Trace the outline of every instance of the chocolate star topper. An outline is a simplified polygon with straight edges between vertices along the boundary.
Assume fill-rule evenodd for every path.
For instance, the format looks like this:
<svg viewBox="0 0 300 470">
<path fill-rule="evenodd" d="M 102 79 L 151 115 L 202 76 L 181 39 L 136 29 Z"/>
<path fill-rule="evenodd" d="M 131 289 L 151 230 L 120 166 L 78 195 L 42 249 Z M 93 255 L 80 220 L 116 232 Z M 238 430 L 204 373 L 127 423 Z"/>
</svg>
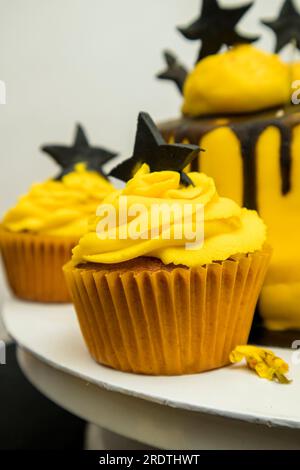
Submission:
<svg viewBox="0 0 300 470">
<path fill-rule="evenodd" d="M 181 183 L 188 186 L 194 184 L 183 170 L 197 157 L 202 149 L 195 145 L 173 144 L 167 144 L 148 113 L 141 112 L 138 117 L 138 122 L 133 155 L 131 158 L 126 160 L 117 166 L 110 172 L 110 176 L 112 176 L 126 182 L 132 178 L 136 172 L 144 163 L 148 164 L 152 172 L 156 172 L 168 170 L 171 171 L 177 171 L 180 173 Z"/>
<path fill-rule="evenodd" d="M 183 93 L 183 86 L 187 76 L 188 72 L 186 68 L 178 61 L 176 56 L 172 52 L 168 51 L 164 51 L 164 55 L 165 61 L 167 65 L 167 69 L 163 72 L 157 75 L 159 79 L 172 81 L 175 83 L 181 94 Z"/>
<path fill-rule="evenodd" d="M 202 9 L 199 17 L 187 27 L 179 27 L 178 29 L 188 40 L 202 40 L 202 45 L 198 57 L 197 62 L 207 56 L 218 53 L 223 45 L 231 46 L 237 44 L 251 43 L 260 38 L 256 36 L 254 37 L 242 35 L 236 31 L 236 27 L 241 18 L 246 14 L 253 4 L 252 1 L 250 4 L 236 8 L 227 8 L 225 9 L 220 7 L 217 0 L 203 0 Z"/>
<path fill-rule="evenodd" d="M 285 0 L 285 1 L 277 19 L 272 21 L 268 21 L 264 20 L 262 23 L 272 29 L 276 36 L 276 42 L 275 51 L 276 53 L 280 52 L 283 47 L 290 43 L 294 42 L 295 46 L 300 50 L 300 14 L 296 9 L 294 4 L 292 0 Z"/>
<path fill-rule="evenodd" d="M 95 171 L 107 178 L 103 170 L 103 165 L 118 155 L 104 148 L 90 146 L 84 130 L 81 125 L 77 124 L 75 138 L 73 145 L 69 146 L 55 145 L 45 145 L 40 149 L 51 156 L 62 169 L 56 179 L 60 179 L 65 175 L 73 171 L 76 164 L 81 163 L 85 163 L 88 170 Z"/>
</svg>

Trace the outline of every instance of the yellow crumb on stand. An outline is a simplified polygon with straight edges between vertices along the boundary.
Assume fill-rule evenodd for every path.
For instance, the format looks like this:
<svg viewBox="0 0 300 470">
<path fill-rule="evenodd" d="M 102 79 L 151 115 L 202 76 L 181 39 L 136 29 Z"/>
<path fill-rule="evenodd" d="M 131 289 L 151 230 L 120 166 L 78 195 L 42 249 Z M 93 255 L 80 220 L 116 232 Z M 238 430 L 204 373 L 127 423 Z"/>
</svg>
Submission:
<svg viewBox="0 0 300 470">
<path fill-rule="evenodd" d="M 277 381 L 282 384 L 288 384 L 292 382 L 285 376 L 289 371 L 289 366 L 285 361 L 275 355 L 272 351 L 257 347 L 248 345 L 249 346 L 237 346 L 230 355 L 230 361 L 233 363 L 238 363 L 245 359 L 249 368 L 257 373 L 259 377 L 272 381 Z"/>
</svg>

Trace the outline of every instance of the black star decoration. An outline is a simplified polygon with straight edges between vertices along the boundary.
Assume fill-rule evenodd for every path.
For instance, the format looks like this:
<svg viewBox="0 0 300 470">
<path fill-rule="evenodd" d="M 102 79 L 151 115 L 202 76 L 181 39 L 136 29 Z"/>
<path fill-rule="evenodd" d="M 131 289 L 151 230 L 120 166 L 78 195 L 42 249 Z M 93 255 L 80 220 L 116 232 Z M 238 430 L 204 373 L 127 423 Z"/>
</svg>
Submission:
<svg viewBox="0 0 300 470">
<path fill-rule="evenodd" d="M 178 61 L 176 57 L 172 52 L 168 51 L 164 51 L 164 55 L 165 61 L 167 65 L 167 69 L 163 72 L 157 75 L 159 79 L 172 81 L 175 83 L 181 94 L 183 93 L 183 86 L 187 76 L 188 72 L 186 68 Z"/>
<path fill-rule="evenodd" d="M 239 34 L 235 29 L 239 21 L 248 11 L 252 7 L 253 3 L 236 8 L 228 8 L 224 9 L 220 7 L 217 0 L 203 0 L 202 11 L 201 9 L 200 17 L 187 27 L 178 27 L 179 31 L 189 40 L 202 40 L 202 45 L 198 57 L 197 62 L 206 56 L 218 53 L 223 45 L 231 46 L 237 44 L 251 43 L 260 38 L 256 36 L 252 37 Z"/>
<path fill-rule="evenodd" d="M 106 178 L 106 176 L 102 169 L 104 164 L 111 160 L 113 158 L 117 156 L 117 153 L 108 150 L 100 147 L 91 147 L 82 126 L 78 124 L 76 128 L 75 140 L 72 146 L 52 145 L 46 145 L 41 148 L 41 150 L 48 154 L 61 166 L 62 170 L 56 179 L 59 180 L 65 175 L 73 171 L 76 164 L 79 163 L 85 163 L 88 170 L 95 171 L 97 172 Z"/>
<path fill-rule="evenodd" d="M 166 143 L 150 116 L 143 112 L 138 115 L 138 123 L 133 156 L 120 164 L 111 171 L 109 175 L 126 182 L 132 178 L 136 172 L 144 163 L 148 164 L 152 172 L 163 171 L 167 170 L 172 171 L 179 171 L 181 178 L 181 183 L 187 186 L 193 184 L 190 178 L 183 171 L 193 160 L 197 158 L 201 150 L 198 146 L 192 145 L 176 144 L 170 145 Z"/>
<path fill-rule="evenodd" d="M 300 14 L 296 9 L 294 4 L 292 0 L 286 0 L 279 14 L 278 18 L 273 21 L 262 21 L 262 23 L 272 29 L 276 36 L 276 42 L 275 51 L 276 53 L 280 52 L 283 47 L 289 43 L 294 41 L 297 48 L 300 49 Z"/>
</svg>

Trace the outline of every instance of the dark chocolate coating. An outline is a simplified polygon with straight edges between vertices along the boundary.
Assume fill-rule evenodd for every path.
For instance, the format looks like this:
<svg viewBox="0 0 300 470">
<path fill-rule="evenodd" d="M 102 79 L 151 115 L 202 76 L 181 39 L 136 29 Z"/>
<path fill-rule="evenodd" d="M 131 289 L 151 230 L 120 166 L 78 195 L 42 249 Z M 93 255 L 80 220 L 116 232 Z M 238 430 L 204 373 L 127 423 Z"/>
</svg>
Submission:
<svg viewBox="0 0 300 470">
<path fill-rule="evenodd" d="M 292 168 L 291 145 L 291 134 L 294 126 L 300 124 L 300 106 L 295 106 L 291 105 L 284 109 L 278 108 L 258 113 L 230 116 L 222 116 L 222 118 L 227 119 L 229 128 L 235 133 L 241 144 L 243 163 L 243 172 L 244 188 L 243 205 L 250 209 L 258 209 L 257 194 L 256 147 L 259 138 L 266 128 L 273 126 L 279 130 L 281 137 L 280 159 L 281 185 L 281 189 L 282 195 L 287 195 L 291 189 L 291 172 Z M 199 145 L 203 137 L 211 131 L 223 125 L 218 122 L 219 116 L 214 117 L 206 117 L 195 119 L 186 117 L 160 125 L 160 130 L 167 141 L 171 137 L 174 137 L 176 142 L 181 142 L 186 138 L 190 143 Z M 191 168 L 196 171 L 201 169 L 201 156 L 198 161 L 194 160 Z M 276 116 L 279 111 L 283 111 L 284 115 L 280 117 Z"/>
<path fill-rule="evenodd" d="M 278 52 L 289 43 L 294 42 L 296 47 L 300 50 L 300 14 L 296 9 L 293 0 L 285 0 L 285 1 L 277 19 L 272 21 L 268 21 L 264 20 L 262 23 L 272 29 L 276 36 L 276 41 L 275 52 Z"/>
<path fill-rule="evenodd" d="M 193 184 L 187 175 L 183 175 L 183 171 L 193 160 L 197 159 L 201 149 L 196 145 L 175 144 L 171 145 L 166 143 L 158 129 L 151 118 L 148 113 L 140 113 L 138 117 L 138 123 L 133 156 L 120 164 L 111 171 L 110 175 L 126 182 L 132 178 L 137 170 L 144 163 L 148 164 L 152 172 L 169 170 L 179 172 L 181 176 L 181 182 L 185 185 Z"/>
<path fill-rule="evenodd" d="M 231 46 L 239 44 L 252 43 L 260 38 L 257 36 L 248 36 L 240 34 L 236 31 L 236 27 L 240 20 L 248 11 L 252 7 L 253 3 L 236 8 L 227 8 L 225 9 L 220 7 L 217 0 L 203 0 L 202 9 L 198 18 L 187 27 L 179 27 L 178 29 L 188 40 L 201 40 L 202 44 L 197 58 L 197 62 L 207 56 L 218 53 L 223 45 Z"/>
<path fill-rule="evenodd" d="M 103 165 L 119 154 L 100 147 L 94 147 L 90 146 L 82 125 L 77 124 L 76 131 L 74 142 L 72 146 L 52 145 L 46 145 L 41 148 L 41 150 L 49 155 L 61 166 L 62 170 L 59 174 L 56 179 L 59 180 L 65 175 L 73 171 L 76 164 L 81 163 L 85 163 L 88 170 L 95 171 L 107 178 L 103 170 Z"/>
<path fill-rule="evenodd" d="M 249 342 L 251 344 L 259 345 L 271 347 L 277 347 L 288 348 L 290 349 L 293 342 L 299 339 L 299 330 L 275 331 L 270 331 L 262 326 L 258 326 L 254 324 L 251 331 Z"/>
</svg>

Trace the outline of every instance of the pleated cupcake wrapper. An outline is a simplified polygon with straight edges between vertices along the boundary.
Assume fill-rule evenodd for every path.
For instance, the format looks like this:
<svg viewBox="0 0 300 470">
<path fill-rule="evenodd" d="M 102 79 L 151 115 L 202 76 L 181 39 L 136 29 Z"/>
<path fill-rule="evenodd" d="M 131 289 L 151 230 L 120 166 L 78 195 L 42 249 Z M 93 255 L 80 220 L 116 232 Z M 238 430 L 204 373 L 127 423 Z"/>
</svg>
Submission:
<svg viewBox="0 0 300 470">
<path fill-rule="evenodd" d="M 63 273 L 62 266 L 70 260 L 72 249 L 78 241 L 75 239 L 54 237 L 24 233 L 12 233 L 0 228 L 0 245 L 8 282 L 14 294 L 21 299 L 32 301 L 47 302 L 70 302 L 71 300 Z"/>
<path fill-rule="evenodd" d="M 238 345 L 247 343 L 256 304 L 272 251 L 266 248 L 262 251 L 194 269 L 175 268 L 171 270 L 146 271 L 110 272 L 92 267 L 72 267 L 70 263 L 64 268 L 67 281 L 76 309 L 82 333 L 91 356 L 98 362 L 123 371 L 155 375 L 171 375 L 195 373 L 220 367 L 229 363 L 229 354 Z"/>
</svg>

